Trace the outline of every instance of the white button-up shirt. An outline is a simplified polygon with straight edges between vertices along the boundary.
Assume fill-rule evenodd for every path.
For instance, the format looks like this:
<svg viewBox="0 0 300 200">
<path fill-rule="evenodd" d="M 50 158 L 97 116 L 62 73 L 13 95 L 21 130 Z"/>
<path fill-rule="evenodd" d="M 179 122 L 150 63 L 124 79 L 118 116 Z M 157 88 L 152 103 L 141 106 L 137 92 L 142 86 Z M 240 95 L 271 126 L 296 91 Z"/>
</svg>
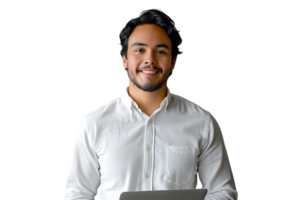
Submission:
<svg viewBox="0 0 300 200">
<path fill-rule="evenodd" d="M 122 97 L 114 100 L 85 116 L 76 137 L 75 147 L 71 170 L 66 185 L 65 200 L 72 200 L 78 199 L 85 200 L 93 200 L 101 183 L 100 200 L 119 200 L 120 193 L 127 191 L 161 190 L 180 189 L 195 189 L 197 182 L 197 171 L 204 189 L 208 190 L 205 200 L 222 199 L 238 199 L 234 181 L 224 143 L 220 129 L 216 121 L 211 114 L 195 104 L 179 96 L 170 93 L 169 88 L 167 94 L 160 106 L 150 117 L 141 111 L 126 91 Z"/>
</svg>

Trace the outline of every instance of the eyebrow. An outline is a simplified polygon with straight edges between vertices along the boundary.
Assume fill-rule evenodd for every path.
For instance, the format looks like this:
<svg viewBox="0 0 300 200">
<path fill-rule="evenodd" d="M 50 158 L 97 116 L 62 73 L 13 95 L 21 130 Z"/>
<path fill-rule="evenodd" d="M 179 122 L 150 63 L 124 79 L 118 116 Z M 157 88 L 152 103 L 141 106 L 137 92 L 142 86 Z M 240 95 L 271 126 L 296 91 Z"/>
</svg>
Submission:
<svg viewBox="0 0 300 200">
<path fill-rule="evenodd" d="M 137 46 L 149 46 L 147 44 L 143 43 L 134 43 L 132 46 L 132 47 Z M 163 47 L 169 49 L 169 47 L 165 44 L 159 44 L 154 47 Z"/>
</svg>

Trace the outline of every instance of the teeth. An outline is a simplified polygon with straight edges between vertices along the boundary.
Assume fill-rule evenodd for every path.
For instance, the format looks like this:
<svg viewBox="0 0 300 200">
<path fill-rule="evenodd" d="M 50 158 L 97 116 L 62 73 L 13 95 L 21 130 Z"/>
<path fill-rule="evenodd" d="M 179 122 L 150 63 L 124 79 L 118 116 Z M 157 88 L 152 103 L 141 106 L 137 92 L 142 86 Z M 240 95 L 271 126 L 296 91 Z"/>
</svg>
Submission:
<svg viewBox="0 0 300 200">
<path fill-rule="evenodd" d="M 141 71 L 144 73 L 152 74 L 156 73 L 156 71 Z"/>
</svg>

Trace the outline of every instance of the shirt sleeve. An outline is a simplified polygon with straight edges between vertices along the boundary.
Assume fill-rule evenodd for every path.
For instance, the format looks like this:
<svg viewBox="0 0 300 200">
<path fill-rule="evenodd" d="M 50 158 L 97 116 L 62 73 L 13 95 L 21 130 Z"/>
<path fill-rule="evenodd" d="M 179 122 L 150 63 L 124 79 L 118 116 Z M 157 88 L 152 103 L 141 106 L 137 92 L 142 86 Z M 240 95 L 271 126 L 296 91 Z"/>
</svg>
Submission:
<svg viewBox="0 0 300 200">
<path fill-rule="evenodd" d="M 98 188 L 100 184 L 100 166 L 98 162 L 98 155 L 94 152 L 93 147 L 93 143 L 91 135 L 88 134 L 86 123 L 86 116 L 80 124 L 76 135 L 74 148 L 73 153 L 73 157 L 71 165 L 71 169 L 68 177 L 66 186 L 65 191 L 65 200 L 73 200 L 77 199 L 86 200 L 94 200 L 94 196 L 96 196 Z"/>
<path fill-rule="evenodd" d="M 204 144 L 201 149 L 200 154 L 198 158 L 198 168 L 199 178 L 202 184 L 203 188 L 208 190 L 205 200 L 237 200 L 237 193 L 234 180 L 229 161 L 224 142 L 220 128 L 218 124 L 214 118 L 210 114 L 210 118 L 206 126 L 206 132 L 203 139 Z"/>
</svg>

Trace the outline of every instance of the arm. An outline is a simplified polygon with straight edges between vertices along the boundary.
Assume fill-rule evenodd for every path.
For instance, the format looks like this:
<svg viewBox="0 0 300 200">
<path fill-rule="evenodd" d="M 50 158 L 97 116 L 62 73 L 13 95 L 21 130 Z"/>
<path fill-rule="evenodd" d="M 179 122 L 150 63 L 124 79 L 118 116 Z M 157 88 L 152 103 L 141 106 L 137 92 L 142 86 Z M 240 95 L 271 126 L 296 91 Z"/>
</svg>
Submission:
<svg viewBox="0 0 300 200">
<path fill-rule="evenodd" d="M 67 181 L 65 192 L 65 200 L 81 199 L 84 200 L 94 200 L 94 196 L 97 194 L 97 190 L 100 184 L 100 171 L 99 173 L 100 166 L 98 162 L 98 158 L 97 154 L 93 150 L 93 141 L 91 141 L 91 135 L 87 135 L 86 123 L 86 119 L 81 123 L 76 136 L 72 164 L 70 172 Z"/>
<path fill-rule="evenodd" d="M 198 169 L 199 177 L 204 189 L 209 190 L 204 200 L 237 200 L 237 193 L 234 180 L 229 161 L 225 146 L 220 128 L 217 123 L 215 119 L 211 116 L 206 125 L 205 135 L 203 139 L 204 144 L 201 150 L 200 155 L 198 158 Z"/>
</svg>

